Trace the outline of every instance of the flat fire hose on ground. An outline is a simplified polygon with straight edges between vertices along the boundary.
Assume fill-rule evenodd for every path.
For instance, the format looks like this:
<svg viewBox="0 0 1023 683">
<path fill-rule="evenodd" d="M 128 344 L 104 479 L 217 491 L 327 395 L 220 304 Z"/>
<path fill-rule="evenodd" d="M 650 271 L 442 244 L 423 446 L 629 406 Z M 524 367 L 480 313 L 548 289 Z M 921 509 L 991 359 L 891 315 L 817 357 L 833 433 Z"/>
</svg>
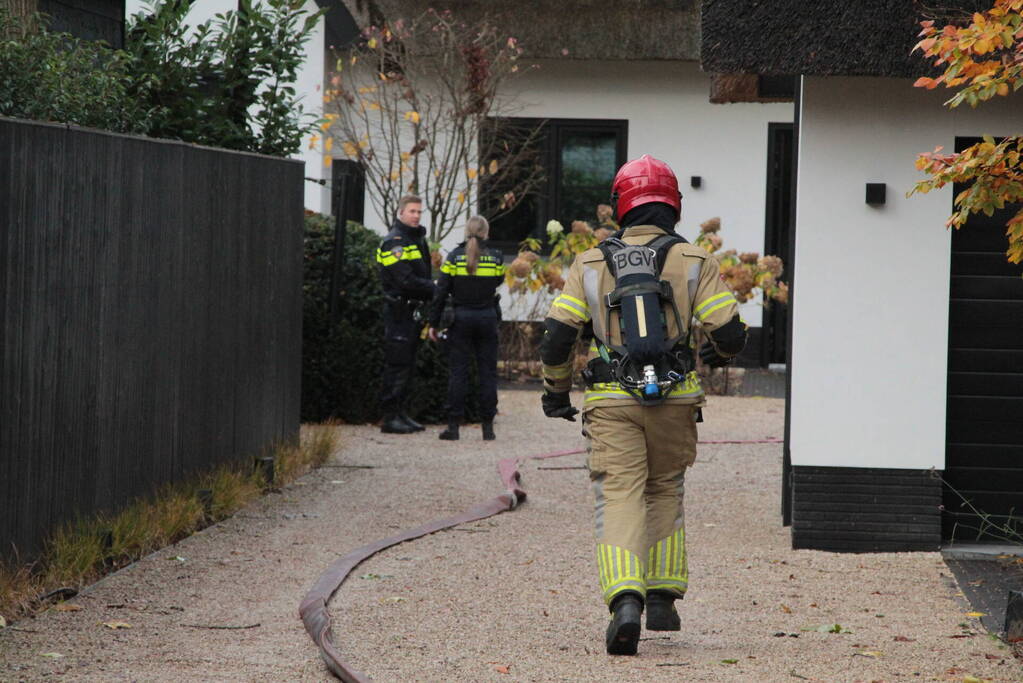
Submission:
<svg viewBox="0 0 1023 683">
<path fill-rule="evenodd" d="M 481 502 L 459 514 L 429 522 L 419 527 L 364 545 L 349 552 L 330 565 L 308 592 L 299 607 L 299 614 L 309 635 L 320 650 L 320 654 L 331 673 L 346 683 L 371 683 L 371 679 L 345 662 L 335 643 L 327 603 L 356 566 L 375 554 L 392 546 L 462 524 L 481 520 L 514 509 L 526 499 L 526 492 L 522 487 L 519 466 L 523 461 L 546 459 L 584 453 L 585 449 L 574 449 L 520 458 L 507 458 L 499 461 L 497 469 L 506 491 L 491 499 Z M 746 441 L 716 441 L 698 442 L 708 444 L 739 444 L 782 443 L 778 438 Z"/>
</svg>

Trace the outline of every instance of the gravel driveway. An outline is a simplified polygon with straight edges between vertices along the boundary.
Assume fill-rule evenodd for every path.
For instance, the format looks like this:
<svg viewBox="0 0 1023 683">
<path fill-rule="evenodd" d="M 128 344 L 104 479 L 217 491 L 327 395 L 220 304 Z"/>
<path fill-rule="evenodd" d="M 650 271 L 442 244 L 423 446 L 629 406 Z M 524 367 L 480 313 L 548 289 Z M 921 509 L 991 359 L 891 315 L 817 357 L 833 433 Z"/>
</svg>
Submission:
<svg viewBox="0 0 1023 683">
<path fill-rule="evenodd" d="M 686 483 L 691 590 L 681 607 L 682 633 L 645 633 L 637 658 L 608 658 L 602 651 L 607 614 L 596 586 L 588 483 L 581 455 L 529 462 L 521 469 L 530 500 L 516 511 L 391 548 L 362 564 L 331 602 L 336 638 L 352 663 L 378 681 L 770 681 L 1023 680 L 1020 662 L 980 629 L 938 553 L 852 555 L 790 550 L 789 531 L 780 525 L 780 444 L 704 445 Z M 341 448 L 328 465 L 227 520 L 107 578 L 71 602 L 77 611 L 50 611 L 0 632 L 0 680 L 176 681 L 332 681 L 297 617 L 298 602 L 331 560 L 356 546 L 462 509 L 499 491 L 495 465 L 500 458 L 581 447 L 578 424 L 542 419 L 535 391 L 502 391 L 497 442 L 482 442 L 478 427 L 464 427 L 461 442 L 439 442 L 436 428 L 414 436 L 382 435 L 374 427 L 341 427 Z M 705 440 L 753 440 L 782 436 L 784 403 L 776 399 L 712 397 L 700 435 Z"/>
</svg>

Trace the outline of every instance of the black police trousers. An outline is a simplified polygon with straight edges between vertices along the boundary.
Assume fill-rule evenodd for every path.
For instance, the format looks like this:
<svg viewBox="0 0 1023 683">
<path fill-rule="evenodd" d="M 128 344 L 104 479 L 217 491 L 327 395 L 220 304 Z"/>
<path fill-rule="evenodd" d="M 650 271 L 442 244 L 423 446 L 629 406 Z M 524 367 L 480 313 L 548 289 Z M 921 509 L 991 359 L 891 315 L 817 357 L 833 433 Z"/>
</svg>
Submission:
<svg viewBox="0 0 1023 683">
<path fill-rule="evenodd" d="M 493 307 L 478 309 L 455 306 L 455 322 L 447 330 L 449 349 L 449 368 L 448 403 L 450 420 L 458 420 L 464 417 L 466 396 L 469 386 L 469 364 L 474 357 L 476 363 L 480 395 L 480 413 L 483 421 L 493 421 L 497 406 L 497 379 L 498 317 Z"/>
<path fill-rule="evenodd" d="M 417 325 L 413 317 L 414 305 L 405 300 L 394 299 L 387 302 L 383 318 L 384 322 L 385 343 L 384 347 L 385 361 L 381 381 L 382 389 L 380 398 L 381 408 L 385 418 L 404 412 L 412 388 L 417 345 L 419 340 Z"/>
</svg>

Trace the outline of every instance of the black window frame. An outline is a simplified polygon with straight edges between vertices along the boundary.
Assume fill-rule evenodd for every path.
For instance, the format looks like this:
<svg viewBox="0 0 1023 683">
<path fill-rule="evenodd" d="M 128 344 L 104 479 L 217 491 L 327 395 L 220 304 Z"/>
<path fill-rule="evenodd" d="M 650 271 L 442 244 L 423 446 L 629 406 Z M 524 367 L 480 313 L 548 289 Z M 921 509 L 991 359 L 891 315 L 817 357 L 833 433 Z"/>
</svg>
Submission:
<svg viewBox="0 0 1023 683">
<path fill-rule="evenodd" d="M 565 139 L 571 134 L 586 133 L 615 133 L 615 170 L 619 168 L 627 161 L 628 147 L 628 119 L 535 118 L 527 117 L 503 117 L 523 127 L 544 126 L 539 147 L 546 171 L 546 176 L 534 193 L 537 208 L 532 229 L 517 241 L 501 240 L 491 240 L 492 246 L 499 248 L 507 254 L 514 254 L 518 252 L 520 241 L 528 237 L 538 238 L 546 251 L 546 237 L 545 226 L 550 219 L 557 218 L 561 209 L 562 191 L 559 180 L 562 172 L 561 153 Z M 610 182 L 607 189 L 607 201 L 610 202 Z M 588 216 L 578 216 L 573 219 L 593 218 Z M 480 203 L 481 208 L 485 200 L 481 196 Z M 564 225 L 566 230 L 570 229 L 570 225 Z"/>
</svg>

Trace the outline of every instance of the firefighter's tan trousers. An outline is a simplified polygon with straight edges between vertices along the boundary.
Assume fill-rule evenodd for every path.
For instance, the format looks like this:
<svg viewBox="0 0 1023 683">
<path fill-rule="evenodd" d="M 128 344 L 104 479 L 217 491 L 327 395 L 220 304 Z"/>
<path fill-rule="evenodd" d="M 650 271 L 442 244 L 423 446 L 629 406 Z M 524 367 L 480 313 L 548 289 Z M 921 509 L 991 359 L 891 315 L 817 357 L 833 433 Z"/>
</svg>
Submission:
<svg viewBox="0 0 1023 683">
<path fill-rule="evenodd" d="M 666 591 L 681 597 L 689 586 L 685 546 L 683 494 L 685 469 L 695 461 L 697 435 L 694 406 L 663 404 L 655 407 L 630 406 L 594 407 L 584 414 L 584 433 L 588 438 L 588 464 L 595 501 L 595 520 L 599 577 L 604 599 L 607 604 L 623 591 L 635 591 L 645 596 L 648 590 Z"/>
</svg>

